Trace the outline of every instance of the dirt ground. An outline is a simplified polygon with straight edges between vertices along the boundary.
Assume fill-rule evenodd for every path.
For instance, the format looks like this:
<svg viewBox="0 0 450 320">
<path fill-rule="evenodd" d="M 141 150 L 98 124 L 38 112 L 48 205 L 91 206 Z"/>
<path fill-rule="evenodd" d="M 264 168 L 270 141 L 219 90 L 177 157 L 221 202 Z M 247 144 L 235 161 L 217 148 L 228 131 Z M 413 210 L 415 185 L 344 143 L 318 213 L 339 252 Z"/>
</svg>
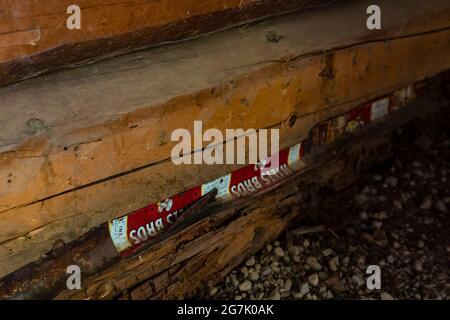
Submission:
<svg viewBox="0 0 450 320">
<path fill-rule="evenodd" d="M 395 156 L 364 174 L 354 186 L 337 193 L 327 190 L 319 190 L 317 196 L 320 200 L 316 206 L 302 208 L 305 214 L 301 224 L 286 232 L 278 239 L 234 270 L 219 284 L 209 289 L 206 299 L 404 299 L 450 299 L 449 265 L 450 261 L 450 126 L 420 121 L 395 132 Z M 372 264 L 380 267 L 381 290 L 367 288 L 367 268 Z"/>
</svg>

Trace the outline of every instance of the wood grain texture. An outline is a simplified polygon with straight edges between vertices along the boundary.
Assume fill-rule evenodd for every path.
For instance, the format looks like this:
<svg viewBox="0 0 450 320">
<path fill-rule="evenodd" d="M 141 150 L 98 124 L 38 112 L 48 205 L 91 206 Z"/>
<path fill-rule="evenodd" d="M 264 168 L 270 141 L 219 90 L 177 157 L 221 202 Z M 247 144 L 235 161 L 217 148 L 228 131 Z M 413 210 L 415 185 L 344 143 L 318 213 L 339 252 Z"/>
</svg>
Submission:
<svg viewBox="0 0 450 320">
<path fill-rule="evenodd" d="M 448 17 L 450 3 L 437 0 L 425 3 L 418 1 L 406 12 L 395 10 L 397 4 L 387 1 L 382 4 L 391 7 L 384 16 L 385 30 L 370 33 L 359 18 L 368 2 L 361 1 L 313 13 L 300 13 L 278 18 L 242 30 L 236 29 L 196 40 L 125 56 L 98 64 L 42 77 L 0 89 L 1 114 L 0 197 L 0 277 L 36 259 L 53 248 L 56 243 L 72 241 L 97 225 L 227 173 L 238 166 L 174 166 L 170 160 L 170 152 L 174 144 L 170 139 L 170 133 L 177 128 L 192 128 L 193 120 L 203 120 L 204 128 L 281 128 L 281 147 L 289 146 L 305 138 L 317 122 L 346 111 L 366 100 L 391 92 L 400 87 L 434 75 L 450 67 Z M 267 41 L 266 36 L 270 30 L 283 37 L 276 43 Z M 336 21 L 336 26 L 324 26 L 323 21 Z M 298 119 L 293 126 L 288 125 L 293 114 Z M 38 126 L 30 119 L 39 119 Z"/>
<path fill-rule="evenodd" d="M 81 8 L 81 30 L 70 30 L 66 27 L 67 9 L 74 2 L 67 0 L 1 0 L 0 8 L 0 85 L 5 84 L 57 68 L 92 61 L 154 45 L 193 37 L 246 22 L 291 11 L 328 5 L 338 0 L 200 0 L 80 0 L 75 3 Z"/>
</svg>

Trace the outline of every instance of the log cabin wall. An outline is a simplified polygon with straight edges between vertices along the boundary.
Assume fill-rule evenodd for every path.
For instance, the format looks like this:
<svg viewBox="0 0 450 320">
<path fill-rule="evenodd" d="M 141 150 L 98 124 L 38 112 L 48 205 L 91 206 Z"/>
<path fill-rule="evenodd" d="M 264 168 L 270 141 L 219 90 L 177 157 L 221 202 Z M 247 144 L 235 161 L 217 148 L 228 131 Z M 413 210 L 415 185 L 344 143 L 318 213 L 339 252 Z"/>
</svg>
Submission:
<svg viewBox="0 0 450 320">
<path fill-rule="evenodd" d="M 434 76 L 450 68 L 450 19 L 450 4 L 445 0 L 415 1 L 378 1 L 385 11 L 382 30 L 370 31 L 365 27 L 365 11 L 370 1 L 347 1 L 327 9 L 288 14 L 245 27 L 232 29 L 193 40 L 129 54 L 95 64 L 38 77 L 0 88 L 0 249 L 0 278 L 38 259 L 63 243 L 70 243 L 98 225 L 228 173 L 240 165 L 201 166 L 175 166 L 169 158 L 174 144 L 169 133 L 178 128 L 192 129 L 194 120 L 202 120 L 205 128 L 280 128 L 280 148 L 290 146 L 306 138 L 317 123 L 348 111 L 364 102 L 390 93 L 405 86 Z M 273 231 L 260 239 L 268 239 L 281 230 L 287 221 L 282 220 Z"/>
</svg>

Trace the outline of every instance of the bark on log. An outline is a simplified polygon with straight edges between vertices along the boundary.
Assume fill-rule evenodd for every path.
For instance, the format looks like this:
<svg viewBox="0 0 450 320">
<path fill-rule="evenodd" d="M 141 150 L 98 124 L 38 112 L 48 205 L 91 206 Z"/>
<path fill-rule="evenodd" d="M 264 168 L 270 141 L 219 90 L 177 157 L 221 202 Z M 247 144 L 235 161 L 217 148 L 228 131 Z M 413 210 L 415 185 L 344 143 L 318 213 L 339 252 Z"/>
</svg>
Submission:
<svg viewBox="0 0 450 320">
<path fill-rule="evenodd" d="M 130 1 L 94 0 L 80 0 L 75 4 L 81 9 L 81 29 L 71 30 L 65 24 L 70 15 L 66 11 L 73 1 L 65 0 L 22 0 L 18 1 L 2 0 L 0 4 L 0 86 L 5 84 L 61 67 L 95 61 L 103 58 L 162 43 L 185 39 L 243 23 L 296 10 L 319 7 L 337 2 L 337 0 L 223 0 L 216 1 L 210 0 L 197 1 L 193 0 Z"/>
<path fill-rule="evenodd" d="M 383 31 L 370 31 L 360 25 L 361 12 L 365 12 L 369 1 L 360 1 L 311 13 L 299 13 L 277 18 L 242 30 L 231 30 L 194 41 L 134 54 L 68 72 L 61 72 L 0 89 L 2 131 L 0 135 L 0 277 L 36 260 L 62 242 L 67 243 L 85 234 L 93 227 L 223 175 L 240 166 L 174 166 L 170 160 L 170 152 L 175 143 L 170 141 L 170 132 L 179 127 L 192 128 L 193 120 L 203 120 L 204 128 L 280 128 L 282 149 L 306 138 L 314 125 L 323 120 L 344 113 L 365 101 L 391 92 L 410 83 L 432 76 L 450 67 L 448 18 L 450 10 L 449 1 L 439 0 L 428 2 L 403 0 L 398 2 L 383 1 Z M 267 33 L 283 36 L 278 42 L 267 41 Z M 324 25 L 322 21 L 334 21 L 335 25 Z M 406 5 L 409 11 L 397 10 Z"/>
</svg>

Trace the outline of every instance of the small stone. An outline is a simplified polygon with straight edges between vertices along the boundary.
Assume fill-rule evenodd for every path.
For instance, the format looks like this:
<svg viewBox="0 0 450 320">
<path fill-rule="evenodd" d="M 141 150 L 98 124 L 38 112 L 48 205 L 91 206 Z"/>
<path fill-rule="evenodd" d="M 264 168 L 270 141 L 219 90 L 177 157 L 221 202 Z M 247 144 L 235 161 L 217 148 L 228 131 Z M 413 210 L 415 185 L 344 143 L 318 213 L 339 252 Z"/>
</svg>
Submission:
<svg viewBox="0 0 450 320">
<path fill-rule="evenodd" d="M 371 224 L 373 228 L 378 229 L 380 229 L 382 227 L 382 223 L 381 221 L 373 220 Z"/>
<path fill-rule="evenodd" d="M 248 268 L 244 266 L 244 267 L 241 268 L 241 272 L 244 276 L 245 279 L 247 277 L 249 273 Z"/>
<path fill-rule="evenodd" d="M 373 234 L 375 238 L 375 239 L 380 240 L 385 240 L 386 238 L 386 234 L 384 230 L 382 229 L 376 229 Z"/>
<path fill-rule="evenodd" d="M 252 257 L 246 261 L 245 265 L 249 267 L 253 266 L 254 264 L 255 266 L 255 262 L 256 262 L 254 257 Z"/>
<path fill-rule="evenodd" d="M 423 134 L 417 138 L 414 142 L 414 144 L 424 152 L 427 152 L 433 145 L 433 141 L 431 137 L 430 139 L 430 136 Z"/>
<path fill-rule="evenodd" d="M 394 300 L 394 299 L 390 294 L 386 292 L 382 292 L 380 295 L 381 300 Z"/>
<path fill-rule="evenodd" d="M 313 274 L 308 277 L 308 281 L 312 286 L 316 287 L 319 283 L 319 278 L 317 273 L 315 273 Z"/>
<path fill-rule="evenodd" d="M 330 249 L 326 249 L 322 251 L 323 256 L 326 257 L 331 256 L 329 255 L 333 254 L 333 250 L 329 248 Z"/>
<path fill-rule="evenodd" d="M 236 300 L 242 300 L 242 296 L 238 295 L 237 295 L 233 298 Z"/>
<path fill-rule="evenodd" d="M 324 281 L 328 278 L 328 276 L 327 272 L 321 271 L 323 272 L 319 272 L 319 280 Z"/>
<path fill-rule="evenodd" d="M 373 180 L 378 182 L 382 180 L 382 176 L 377 174 L 378 175 L 374 175 L 373 178 Z"/>
<path fill-rule="evenodd" d="M 239 285 L 239 281 L 237 279 L 236 275 L 232 274 L 231 276 L 230 274 L 230 279 L 233 286 L 236 287 Z"/>
<path fill-rule="evenodd" d="M 394 259 L 393 255 L 389 255 L 387 258 L 388 263 L 393 264 L 394 263 Z"/>
<path fill-rule="evenodd" d="M 285 255 L 284 250 L 280 247 L 276 247 L 274 250 L 275 255 L 280 256 L 278 257 L 283 257 Z"/>
<path fill-rule="evenodd" d="M 419 240 L 417 245 L 418 245 L 419 248 L 424 248 L 425 245 L 424 241 L 420 240 Z"/>
<path fill-rule="evenodd" d="M 276 289 L 274 290 L 273 290 L 269 299 L 272 300 L 280 300 L 281 298 L 280 292 Z"/>
<path fill-rule="evenodd" d="M 336 272 L 338 269 L 339 262 L 339 258 L 337 257 L 333 257 L 335 258 L 330 259 L 329 263 L 329 267 L 331 271 Z"/>
<path fill-rule="evenodd" d="M 305 283 L 300 287 L 300 291 L 299 294 L 300 298 L 308 294 L 310 291 L 309 283 Z"/>
<path fill-rule="evenodd" d="M 393 187 L 397 186 L 398 180 L 396 177 L 391 176 L 387 178 L 384 183 L 391 187 Z"/>
<path fill-rule="evenodd" d="M 218 290 L 218 289 L 217 287 L 213 287 L 210 291 L 210 296 L 215 296 L 217 294 Z"/>
<path fill-rule="evenodd" d="M 362 286 L 364 284 L 364 280 L 363 280 L 362 276 L 358 275 L 354 275 L 353 277 L 352 275 L 352 281 L 358 288 Z"/>
<path fill-rule="evenodd" d="M 365 265 L 366 261 L 366 257 L 363 255 L 358 255 L 357 259 L 356 260 L 357 265 L 361 267 Z"/>
<path fill-rule="evenodd" d="M 283 289 L 286 291 L 290 291 L 292 286 L 292 281 L 290 279 L 286 279 L 285 283 L 284 281 Z"/>
<path fill-rule="evenodd" d="M 271 267 L 272 271 L 276 273 L 280 272 L 280 267 L 279 269 L 278 265 L 272 264 Z"/>
<path fill-rule="evenodd" d="M 350 261 L 350 258 L 347 256 L 343 258 L 343 263 L 346 267 Z"/>
<path fill-rule="evenodd" d="M 326 284 L 338 292 L 343 292 L 347 289 L 346 288 L 344 284 L 337 276 L 334 276 L 326 280 Z"/>
<path fill-rule="evenodd" d="M 306 259 L 306 263 L 307 263 L 309 267 L 316 271 L 318 271 L 322 269 L 322 267 L 318 261 L 315 257 L 314 257 L 311 256 Z"/>
<path fill-rule="evenodd" d="M 403 202 L 401 203 L 405 203 L 408 202 L 409 198 L 407 194 L 406 196 L 406 194 L 402 192 L 400 195 L 400 200 Z"/>
<path fill-rule="evenodd" d="M 356 196 L 355 196 L 354 200 L 357 205 L 360 206 L 362 206 L 370 199 L 368 198 L 363 194 L 361 194 Z"/>
<path fill-rule="evenodd" d="M 305 239 L 303 243 L 303 245 L 306 249 L 307 248 L 310 246 L 310 243 L 308 239 Z"/>
<path fill-rule="evenodd" d="M 300 254 L 299 248 L 297 246 L 293 246 L 289 248 L 288 251 L 289 255 L 293 256 L 292 257 L 296 256 Z"/>
<path fill-rule="evenodd" d="M 393 203 L 394 207 L 399 210 L 403 210 L 402 209 L 403 206 L 401 201 L 399 200 L 394 200 Z"/>
<path fill-rule="evenodd" d="M 251 290 L 252 286 L 252 282 L 248 280 L 245 280 L 244 282 L 239 285 L 239 289 L 244 292 L 244 291 L 248 291 Z"/>
<path fill-rule="evenodd" d="M 360 215 L 360 216 L 362 220 L 366 220 L 368 219 L 368 215 L 366 211 L 362 211 Z"/>
<path fill-rule="evenodd" d="M 261 275 L 264 276 L 268 276 L 271 272 L 272 271 L 270 267 L 269 266 L 265 266 L 262 268 Z"/>
</svg>

